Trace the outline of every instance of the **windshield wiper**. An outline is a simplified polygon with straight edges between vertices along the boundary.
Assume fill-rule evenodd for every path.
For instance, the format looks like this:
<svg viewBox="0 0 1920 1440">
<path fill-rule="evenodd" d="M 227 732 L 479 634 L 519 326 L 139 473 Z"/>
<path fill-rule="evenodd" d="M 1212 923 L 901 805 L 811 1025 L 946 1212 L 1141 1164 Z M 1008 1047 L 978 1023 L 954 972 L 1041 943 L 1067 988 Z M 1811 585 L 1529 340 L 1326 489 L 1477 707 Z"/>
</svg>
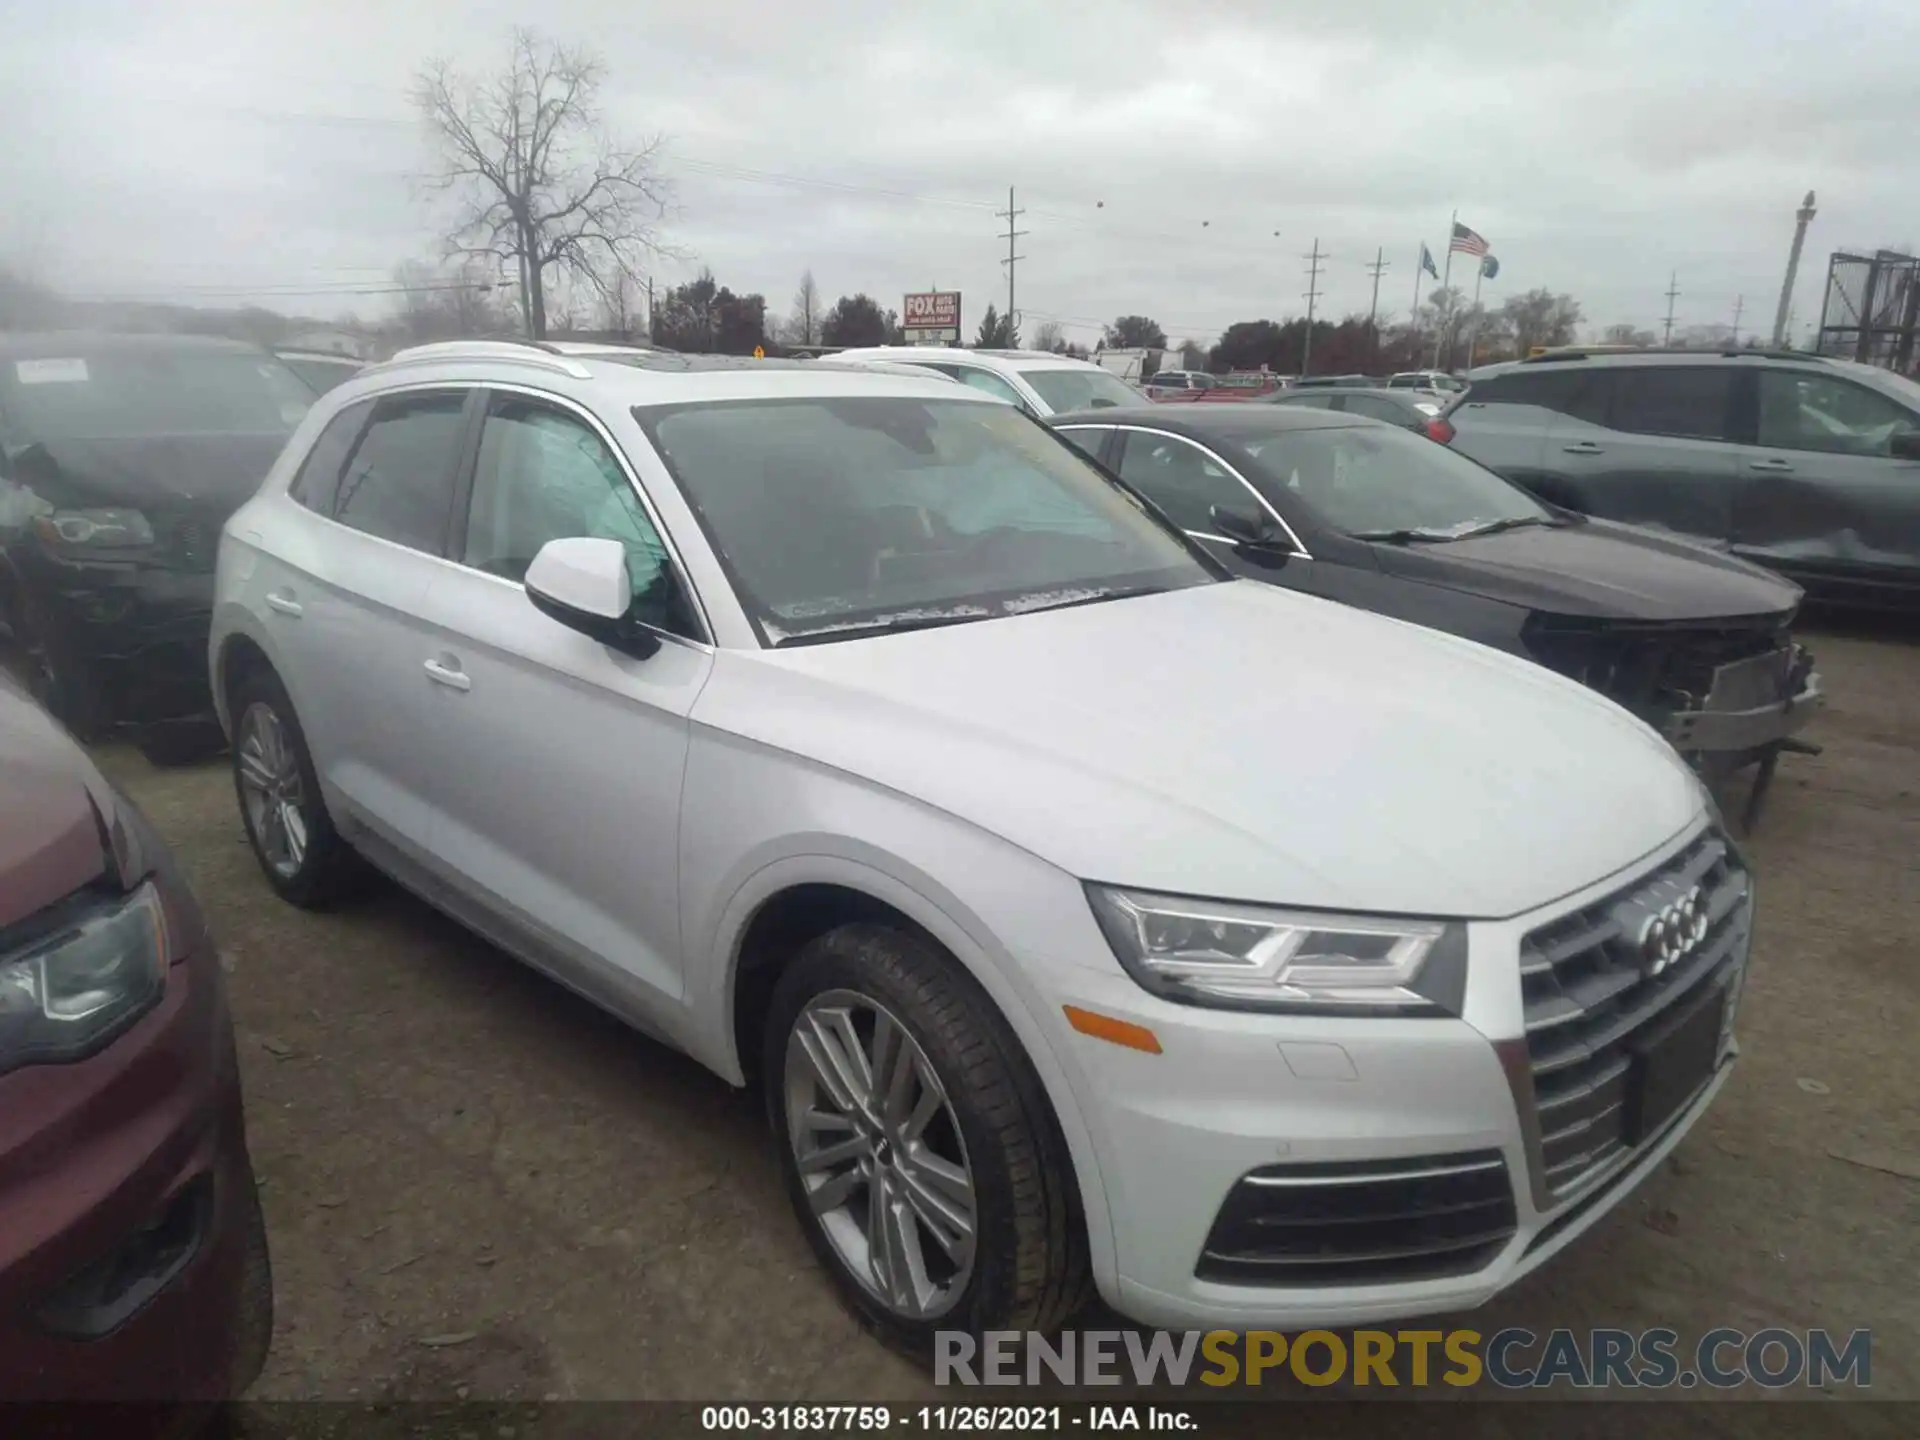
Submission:
<svg viewBox="0 0 1920 1440">
<path fill-rule="evenodd" d="M 1349 532 L 1352 538 L 1384 543 L 1403 544 L 1418 542 L 1448 542 L 1492 534 L 1511 529 L 1532 526 L 1559 528 L 1568 522 L 1546 517 L 1509 517 L 1490 521 L 1468 521 L 1451 527 L 1420 527 Z"/>
<path fill-rule="evenodd" d="M 992 618 L 990 613 L 983 611 L 960 614 L 883 618 L 870 622 L 843 625 L 783 636 L 774 642 L 773 648 L 786 648 L 919 630 L 966 623 Z"/>
</svg>

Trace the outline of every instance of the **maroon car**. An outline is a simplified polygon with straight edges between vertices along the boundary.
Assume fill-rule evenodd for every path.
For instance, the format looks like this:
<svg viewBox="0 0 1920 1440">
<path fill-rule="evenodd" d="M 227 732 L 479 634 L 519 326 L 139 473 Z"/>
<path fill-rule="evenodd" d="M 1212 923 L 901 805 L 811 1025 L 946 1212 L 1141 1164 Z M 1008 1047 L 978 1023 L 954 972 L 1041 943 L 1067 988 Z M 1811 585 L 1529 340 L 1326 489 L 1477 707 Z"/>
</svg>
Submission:
<svg viewBox="0 0 1920 1440">
<path fill-rule="evenodd" d="M 200 911 L 160 840 L 134 806 L 107 783 L 74 741 L 0 670 L 0 1400 L 221 1401 L 249 1385 L 263 1364 L 272 1326 L 272 1292 L 266 1238 L 246 1141 L 234 1042 L 219 961 Z"/>
</svg>

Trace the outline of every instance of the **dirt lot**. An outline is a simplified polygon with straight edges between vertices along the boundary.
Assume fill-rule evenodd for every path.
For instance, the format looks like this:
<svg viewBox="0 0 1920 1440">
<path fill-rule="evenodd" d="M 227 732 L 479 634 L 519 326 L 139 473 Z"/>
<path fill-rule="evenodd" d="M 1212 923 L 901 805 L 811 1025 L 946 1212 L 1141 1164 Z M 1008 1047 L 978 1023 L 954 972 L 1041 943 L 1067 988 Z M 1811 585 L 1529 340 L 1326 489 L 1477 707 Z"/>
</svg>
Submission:
<svg viewBox="0 0 1920 1440">
<path fill-rule="evenodd" d="M 161 772 L 117 748 L 102 757 L 172 841 L 216 924 L 230 969 L 255 1149 L 272 1234 L 279 1296 L 279 1334 L 256 1396 L 275 1399 L 954 1398 L 862 1334 L 835 1302 L 784 1205 L 758 1105 L 685 1060 L 634 1036 L 391 888 L 324 918 L 275 900 L 248 855 L 224 766 Z M 1670 1325 L 1689 1337 L 1714 1326 L 1873 1329 L 1873 1392 L 1920 1401 L 1920 1231 L 1915 1225 L 1920 1137 L 1920 989 L 1911 954 L 1920 926 L 1920 636 L 1880 629 L 1814 637 L 1833 702 L 1812 731 L 1825 756 L 1787 760 L 1754 843 L 1762 890 L 1758 942 L 1740 1023 L 1745 1058 L 1717 1107 L 1666 1168 L 1580 1245 L 1470 1321 L 1479 1329 Z"/>
</svg>

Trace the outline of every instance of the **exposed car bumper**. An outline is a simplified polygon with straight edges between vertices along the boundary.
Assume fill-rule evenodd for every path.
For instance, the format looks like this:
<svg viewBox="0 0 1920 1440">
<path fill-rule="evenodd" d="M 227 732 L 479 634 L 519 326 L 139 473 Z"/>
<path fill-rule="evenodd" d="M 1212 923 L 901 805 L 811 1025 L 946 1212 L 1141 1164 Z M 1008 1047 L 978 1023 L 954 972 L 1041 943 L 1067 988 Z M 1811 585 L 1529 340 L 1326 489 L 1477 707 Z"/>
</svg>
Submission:
<svg viewBox="0 0 1920 1440">
<path fill-rule="evenodd" d="M 1078 994 L 1060 1000 L 1147 1026 L 1162 1047 L 1155 1055 L 1075 1035 L 1067 1042 L 1083 1069 L 1077 1091 L 1098 1155 L 1115 1243 L 1117 1276 L 1105 1298 L 1137 1322 L 1175 1329 L 1348 1325 L 1474 1308 L 1545 1262 L 1605 1216 L 1675 1147 L 1712 1103 L 1737 1054 L 1730 1027 L 1751 939 L 1750 889 L 1742 871 L 1713 933 L 1669 987 L 1650 979 L 1644 1016 L 1620 1041 L 1621 1073 L 1608 1080 L 1643 1119 L 1632 1131 L 1612 1118 L 1609 1092 L 1569 1101 L 1548 1075 L 1539 985 L 1518 977 L 1552 938 L 1646 896 L 1703 868 L 1697 835 L 1624 884 L 1609 885 L 1515 921 L 1474 926 L 1464 1018 L 1308 1018 L 1201 1009 L 1148 998 L 1126 976 L 1079 971 Z M 1679 1053 L 1690 1057 L 1680 1089 L 1669 1083 Z"/>
<path fill-rule="evenodd" d="M 1672 745 L 1682 753 L 1711 752 L 1719 754 L 1761 751 L 1799 732 L 1826 702 L 1819 675 L 1811 669 L 1811 660 L 1796 649 L 1796 656 L 1805 663 L 1796 665 L 1788 699 L 1769 699 L 1753 705 L 1724 697 L 1718 685 L 1700 708 L 1677 712 L 1667 717 L 1660 729 Z"/>
<path fill-rule="evenodd" d="M 19 566 L 37 626 L 54 634 L 66 654 L 86 667 L 98 683 L 107 718 L 125 727 L 139 728 L 211 721 L 213 713 L 205 660 L 216 577 L 211 572 L 136 565 L 79 564 L 40 555 Z"/>
<path fill-rule="evenodd" d="M 99 1053 L 75 1064 L 31 1066 L 0 1077 L 0 1399 L 186 1403 L 219 1402 L 251 1377 L 234 1375 L 247 1304 L 268 1305 L 263 1289 L 246 1285 L 250 1238 L 257 1214 L 232 1035 L 217 959 L 208 947 L 170 967 L 162 1004 Z"/>
</svg>

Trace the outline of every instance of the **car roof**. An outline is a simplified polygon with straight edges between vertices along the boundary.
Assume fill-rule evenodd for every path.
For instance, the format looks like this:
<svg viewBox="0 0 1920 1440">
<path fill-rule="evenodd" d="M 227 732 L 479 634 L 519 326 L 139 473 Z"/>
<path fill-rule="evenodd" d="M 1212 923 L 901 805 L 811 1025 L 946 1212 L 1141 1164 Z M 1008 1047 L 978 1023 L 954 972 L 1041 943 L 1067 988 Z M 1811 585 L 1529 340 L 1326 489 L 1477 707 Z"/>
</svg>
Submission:
<svg viewBox="0 0 1920 1440">
<path fill-rule="evenodd" d="M 950 363 L 980 363 L 989 370 L 1084 369 L 1105 370 L 1092 362 L 1048 351 L 1000 349 L 976 349 L 954 346 L 901 346 L 856 347 L 836 352 L 829 359 L 861 360 L 930 361 L 944 360 Z"/>
<path fill-rule="evenodd" d="M 1188 404 L 1145 404 L 1135 407 L 1109 407 L 1068 412 L 1048 417 L 1048 424 L 1058 427 L 1072 425 L 1131 425 L 1206 438 L 1215 436 L 1230 439 L 1288 429 L 1334 429 L 1368 425 L 1387 427 L 1365 417 L 1290 405 L 1251 405 L 1244 403 L 1208 403 L 1204 401 Z"/>
<path fill-rule="evenodd" d="M 19 358 L 46 358 L 160 351 L 190 351 L 258 355 L 266 353 L 262 347 L 222 337 L 159 332 L 74 331 L 0 332 L 0 356 Z"/>
<path fill-rule="evenodd" d="M 476 385 L 537 379 L 555 392 L 619 406 L 685 403 L 702 400 L 873 394 L 997 404 L 1005 403 L 958 385 L 943 375 L 825 360 L 757 359 L 747 356 L 688 354 L 659 351 L 569 354 L 526 342 L 472 341 L 435 343 L 403 350 L 387 361 L 368 366 L 328 394 L 326 403 L 346 403 L 408 384 L 446 382 Z"/>
<path fill-rule="evenodd" d="M 1382 386 L 1342 386 L 1338 387 L 1308 387 L 1305 393 L 1310 394 L 1319 389 L 1337 388 L 1343 396 L 1377 396 L 1409 404 L 1417 403 L 1422 395 L 1435 396 L 1437 392 L 1417 387 L 1405 387 L 1389 388 Z M 1292 401 L 1286 398 L 1304 392 L 1294 389 L 1279 391 L 1268 403 L 1291 406 Z"/>
<path fill-rule="evenodd" d="M 329 362 L 357 368 L 369 363 L 359 358 L 334 352 L 309 350 L 293 348 L 276 348 L 271 352 L 278 358 L 320 362 Z"/>
</svg>

